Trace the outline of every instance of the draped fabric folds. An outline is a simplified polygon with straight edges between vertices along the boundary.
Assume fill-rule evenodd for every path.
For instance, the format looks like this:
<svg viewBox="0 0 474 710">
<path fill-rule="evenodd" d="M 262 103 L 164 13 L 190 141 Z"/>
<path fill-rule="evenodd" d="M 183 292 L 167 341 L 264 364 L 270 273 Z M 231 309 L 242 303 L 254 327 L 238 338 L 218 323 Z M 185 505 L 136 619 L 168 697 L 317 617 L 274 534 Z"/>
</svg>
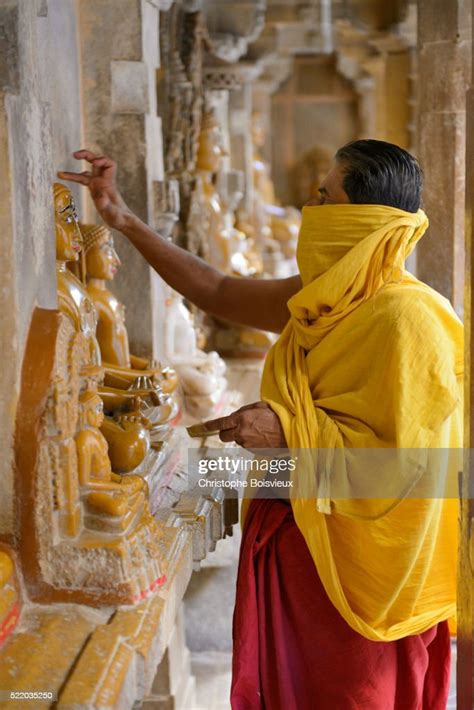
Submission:
<svg viewBox="0 0 474 710">
<path fill-rule="evenodd" d="M 314 566 L 306 544 L 294 521 L 290 505 L 280 500 L 253 500 L 247 517 L 240 553 L 233 627 L 234 652 L 231 697 L 231 710 L 388 710 L 446 710 L 450 678 L 450 639 L 447 621 L 441 622 L 423 633 L 390 642 L 370 641 L 349 627 L 328 599 Z"/>
<path fill-rule="evenodd" d="M 447 300 L 404 270 L 404 261 L 429 224 L 421 209 L 415 214 L 384 206 L 344 204 L 304 207 L 297 256 L 303 288 L 288 301 L 291 319 L 267 356 L 260 394 L 279 416 L 289 448 L 301 458 L 292 477 L 291 501 L 296 524 L 303 535 L 328 597 L 350 627 L 370 640 L 387 641 L 422 632 L 455 614 L 457 527 L 457 499 L 430 490 L 418 498 L 411 487 L 425 471 L 427 452 L 462 448 L 463 327 Z M 332 466 L 326 452 L 353 452 L 357 450 L 421 451 L 412 465 L 397 467 L 387 476 L 388 467 L 351 474 L 346 466 Z M 350 495 L 365 474 L 367 492 L 374 478 L 383 482 L 376 495 Z"/>
</svg>

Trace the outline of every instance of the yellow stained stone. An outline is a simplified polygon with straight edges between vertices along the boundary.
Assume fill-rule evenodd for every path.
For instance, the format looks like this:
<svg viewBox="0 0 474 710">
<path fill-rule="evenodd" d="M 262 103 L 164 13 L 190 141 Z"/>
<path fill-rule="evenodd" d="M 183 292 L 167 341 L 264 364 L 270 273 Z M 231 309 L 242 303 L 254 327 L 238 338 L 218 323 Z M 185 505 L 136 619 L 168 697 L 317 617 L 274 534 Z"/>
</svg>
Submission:
<svg viewBox="0 0 474 710">
<path fill-rule="evenodd" d="M 27 611 L 22 619 L 22 627 L 25 631 L 18 631 L 12 635 L 0 652 L 0 691 L 40 691 L 57 693 L 65 681 L 69 672 L 94 626 L 93 622 L 85 618 L 74 609 L 60 610 L 50 613 L 35 608 Z M 0 708 L 7 710 L 24 710 L 26 700 L 0 702 Z M 29 707 L 44 708 L 51 706 L 51 701 L 34 700 Z"/>
<path fill-rule="evenodd" d="M 160 621 L 164 606 L 164 600 L 157 595 L 135 607 L 121 609 L 114 614 L 109 623 L 96 628 L 83 651 L 59 699 L 58 710 L 65 710 L 74 704 L 81 705 L 93 704 L 105 708 L 113 708 L 117 706 L 123 689 L 125 680 L 137 652 L 146 658 L 152 642 L 159 631 Z"/>
</svg>

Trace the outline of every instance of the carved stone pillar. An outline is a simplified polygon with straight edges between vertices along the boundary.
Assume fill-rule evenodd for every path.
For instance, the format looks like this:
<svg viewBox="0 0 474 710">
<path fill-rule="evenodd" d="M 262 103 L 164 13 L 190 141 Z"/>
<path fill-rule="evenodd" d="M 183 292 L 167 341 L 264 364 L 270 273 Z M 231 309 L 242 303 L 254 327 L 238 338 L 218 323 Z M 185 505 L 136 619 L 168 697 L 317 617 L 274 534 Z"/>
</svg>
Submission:
<svg viewBox="0 0 474 710">
<path fill-rule="evenodd" d="M 465 323 L 466 327 L 465 342 L 465 368 L 467 380 L 465 390 L 465 428 L 464 445 L 466 454 L 463 473 L 461 494 L 460 563 L 458 575 L 457 644 L 457 710 L 470 710 L 474 705 L 474 599 L 473 595 L 474 583 L 474 473 L 472 455 L 474 436 L 474 333 L 473 325 L 474 299 L 473 281 L 474 277 L 474 87 L 474 60 L 466 104 L 466 214 L 465 225 L 466 265 L 465 274 L 468 281 L 465 293 Z"/>
<path fill-rule="evenodd" d="M 125 198 L 132 210 L 153 227 L 156 221 L 155 184 L 164 177 L 161 120 L 157 114 L 156 87 L 156 71 L 159 65 L 159 9 L 171 5 L 143 0 L 104 0 L 98 3 L 93 0 L 86 0 L 79 5 L 80 37 L 83 81 L 84 143 L 89 147 L 112 156 L 119 164 L 118 181 Z M 121 236 L 116 241 L 124 267 L 117 278 L 117 295 L 135 317 L 127 321 L 131 346 L 138 354 L 150 356 L 153 349 L 153 323 L 163 317 L 160 307 L 161 284 L 138 252 Z M 158 292 L 155 298 L 150 297 L 152 292 Z M 104 35 L 110 39 L 104 42 Z"/>
<path fill-rule="evenodd" d="M 418 155 L 425 174 L 424 205 L 430 220 L 430 230 L 417 249 L 417 275 L 451 300 L 456 308 L 461 313 L 463 296 L 465 161 L 465 94 L 468 78 L 471 46 L 470 29 L 470 11 L 467 3 L 457 0 L 450 2 L 426 0 L 418 0 L 419 90 Z"/>
<path fill-rule="evenodd" d="M 252 109 L 252 92 L 250 83 L 245 83 L 239 91 L 232 92 L 229 97 L 230 119 L 229 127 L 230 131 L 230 138 L 231 160 L 233 166 L 244 173 L 245 179 L 244 207 L 247 212 L 250 208 L 250 203 L 253 186 L 252 163 L 252 143 L 250 130 Z"/>
<path fill-rule="evenodd" d="M 363 25 L 368 26 L 376 30 L 385 30 L 400 22 L 406 12 L 407 0 L 386 0 L 382 3 L 377 0 L 348 0 L 346 6 L 346 10 L 350 18 L 355 20 Z"/>
<path fill-rule="evenodd" d="M 212 64 L 205 67 L 204 72 L 205 85 L 208 91 L 208 96 L 215 96 L 215 100 L 210 99 L 217 110 L 217 114 L 223 129 L 224 142 L 229 152 L 228 164 L 224 164 L 224 171 L 233 168 L 242 171 L 245 177 L 244 206 L 248 210 L 253 185 L 252 174 L 252 138 L 250 129 L 252 113 L 252 85 L 262 72 L 263 68 L 259 62 L 242 61 L 235 64 Z M 219 110 L 219 106 L 226 106 L 226 112 Z M 226 97 L 218 97 L 225 91 Z"/>
<path fill-rule="evenodd" d="M 272 96 L 286 79 L 290 76 L 293 64 L 292 58 L 287 56 L 281 57 L 273 55 L 265 59 L 263 72 L 252 85 L 252 106 L 254 111 L 260 114 L 262 122 L 262 127 L 266 137 L 266 142 L 262 149 L 262 152 L 266 160 L 271 161 L 272 152 L 270 143 L 271 127 Z"/>
</svg>

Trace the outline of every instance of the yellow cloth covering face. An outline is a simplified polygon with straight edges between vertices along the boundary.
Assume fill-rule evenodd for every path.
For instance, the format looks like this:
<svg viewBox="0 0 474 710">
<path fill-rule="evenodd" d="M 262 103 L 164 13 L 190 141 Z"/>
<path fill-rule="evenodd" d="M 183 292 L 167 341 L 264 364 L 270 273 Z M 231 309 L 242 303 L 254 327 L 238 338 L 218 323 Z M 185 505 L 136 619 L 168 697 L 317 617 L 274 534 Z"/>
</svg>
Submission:
<svg viewBox="0 0 474 710">
<path fill-rule="evenodd" d="M 288 301 L 291 319 L 267 356 L 260 394 L 279 416 L 289 448 L 304 453 L 292 476 L 291 502 L 296 522 L 305 539 L 328 597 L 352 629 L 369 639 L 388 641 L 419 633 L 455 614 L 458 503 L 454 496 L 433 495 L 413 496 L 414 485 L 423 478 L 423 468 L 431 451 L 462 448 L 463 327 L 447 300 L 404 270 L 404 261 L 429 224 L 422 210 L 415 214 L 384 206 L 343 204 L 305 207 L 296 255 L 304 287 Z M 413 453 L 411 465 L 386 479 L 388 494 L 351 498 L 350 490 L 357 490 L 358 480 L 351 479 L 346 466 L 317 465 L 322 453 L 383 448 L 389 452 Z M 335 496 L 333 477 L 339 477 Z"/>
</svg>

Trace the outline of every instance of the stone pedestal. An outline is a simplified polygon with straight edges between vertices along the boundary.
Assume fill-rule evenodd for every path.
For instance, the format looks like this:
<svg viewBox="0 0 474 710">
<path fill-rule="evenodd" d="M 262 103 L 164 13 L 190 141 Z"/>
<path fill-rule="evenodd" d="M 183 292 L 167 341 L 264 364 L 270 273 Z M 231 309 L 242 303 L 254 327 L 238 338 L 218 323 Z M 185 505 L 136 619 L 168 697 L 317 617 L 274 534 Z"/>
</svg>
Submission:
<svg viewBox="0 0 474 710">
<path fill-rule="evenodd" d="M 151 692 L 144 700 L 142 706 L 143 710 L 189 710 L 196 707 L 195 688 L 195 680 L 191 673 L 190 652 L 186 646 L 184 628 L 184 619 L 182 607 L 180 607 L 169 643 L 162 660 L 158 668 L 152 685 Z"/>
</svg>

